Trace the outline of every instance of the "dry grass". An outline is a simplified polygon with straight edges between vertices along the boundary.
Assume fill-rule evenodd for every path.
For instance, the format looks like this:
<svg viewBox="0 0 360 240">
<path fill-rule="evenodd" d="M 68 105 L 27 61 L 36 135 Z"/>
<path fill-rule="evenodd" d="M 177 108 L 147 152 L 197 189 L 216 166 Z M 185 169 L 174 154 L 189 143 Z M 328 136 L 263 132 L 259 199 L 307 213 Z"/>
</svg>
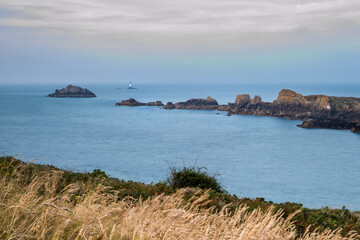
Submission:
<svg viewBox="0 0 360 240">
<path fill-rule="evenodd" d="M 264 239 L 302 239 L 306 240 L 315 239 L 319 240 L 332 239 L 360 239 L 355 233 L 351 236 L 341 237 L 340 233 L 341 229 L 321 233 L 309 232 L 297 238 L 295 228 L 291 221 L 292 215 L 286 219 L 281 218 L 282 212 L 274 213 L 273 207 L 264 212 L 257 210 L 249 212 L 246 206 L 240 207 L 233 215 L 229 215 L 226 207 L 217 212 L 212 208 L 207 207 L 208 196 L 206 191 L 198 191 L 190 201 L 184 201 L 183 196 L 189 189 L 183 189 L 172 195 L 161 195 L 145 200 L 128 198 L 120 201 L 114 195 L 111 190 L 100 185 L 94 188 L 89 184 L 81 182 L 67 186 L 58 193 L 58 183 L 62 176 L 62 171 L 49 171 L 24 181 L 20 173 L 23 169 L 17 169 L 10 175 L 1 177 L 0 184 L 0 239 L 141 239 Z M 78 195 L 80 188 L 85 190 L 83 194 Z"/>
</svg>

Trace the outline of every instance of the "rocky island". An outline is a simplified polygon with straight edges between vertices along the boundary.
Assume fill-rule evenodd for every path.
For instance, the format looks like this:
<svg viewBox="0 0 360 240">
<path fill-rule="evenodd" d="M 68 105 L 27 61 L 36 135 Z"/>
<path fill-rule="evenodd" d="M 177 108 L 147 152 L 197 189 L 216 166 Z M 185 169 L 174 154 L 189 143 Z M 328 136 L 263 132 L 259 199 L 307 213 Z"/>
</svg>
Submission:
<svg viewBox="0 0 360 240">
<path fill-rule="evenodd" d="M 164 106 L 164 104 L 160 101 L 153 102 L 143 103 L 137 101 L 133 98 L 129 98 L 128 100 L 124 100 L 115 104 L 117 106 Z"/>
<path fill-rule="evenodd" d="M 87 98 L 96 97 L 96 95 L 92 92 L 86 88 L 85 89 L 78 86 L 70 85 L 69 85 L 65 88 L 60 89 L 62 90 L 56 89 L 54 93 L 48 95 L 47 97 L 70 98 Z"/>
<path fill-rule="evenodd" d="M 181 109 L 204 110 L 210 110 L 227 111 L 229 115 L 233 114 L 280 117 L 304 121 L 299 127 L 306 128 L 346 129 L 355 132 L 360 133 L 360 98 L 348 97 L 337 97 L 322 95 L 313 95 L 305 96 L 288 89 L 284 89 L 280 91 L 276 100 L 272 102 L 263 102 L 260 96 L 254 96 L 252 99 L 249 94 L 237 95 L 234 103 L 229 103 L 226 105 L 219 105 L 217 101 L 211 97 L 187 100 L 186 102 L 181 102 L 175 103 L 169 102 L 164 106 L 161 101 L 146 103 L 142 103 L 138 102 L 134 99 L 125 100 L 115 105 L 119 106 L 123 105 L 130 106 L 162 106 L 163 109 Z"/>
</svg>

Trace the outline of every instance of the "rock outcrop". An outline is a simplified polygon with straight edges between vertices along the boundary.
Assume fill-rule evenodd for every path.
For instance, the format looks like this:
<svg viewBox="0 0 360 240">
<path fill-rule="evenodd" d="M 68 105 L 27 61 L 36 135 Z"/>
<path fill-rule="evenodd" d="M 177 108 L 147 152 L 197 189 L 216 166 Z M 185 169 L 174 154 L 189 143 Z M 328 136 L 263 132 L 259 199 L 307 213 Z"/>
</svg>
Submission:
<svg viewBox="0 0 360 240">
<path fill-rule="evenodd" d="M 360 129 L 360 98 L 342 97 L 336 97 L 321 95 L 314 95 L 304 96 L 291 90 L 284 89 L 279 92 L 278 98 L 273 103 L 263 102 L 259 99 L 255 101 L 255 99 L 246 104 L 238 103 L 239 98 L 237 97 L 234 104 L 229 103 L 229 108 L 228 110 L 230 114 L 258 115 L 263 116 L 268 116 L 283 117 L 293 119 L 301 120 L 304 122 L 298 127 L 309 128 L 347 129 L 358 133 Z"/>
<path fill-rule="evenodd" d="M 163 106 L 164 104 L 160 101 L 144 103 L 136 101 L 134 98 L 130 98 L 127 100 L 122 100 L 122 101 L 115 104 L 117 106 Z"/>
<path fill-rule="evenodd" d="M 299 127 L 306 128 L 346 129 L 360 133 L 360 98 L 346 97 L 336 97 L 321 95 L 314 95 L 304 96 L 291 90 L 284 89 L 280 91 L 276 100 L 272 102 L 263 102 L 260 96 L 255 96 L 252 99 L 249 94 L 236 95 L 235 103 L 229 103 L 226 105 L 219 105 L 215 99 L 208 97 L 205 99 L 191 99 L 184 102 L 173 103 L 169 102 L 162 107 L 165 109 L 182 109 L 205 110 L 210 110 L 227 111 L 229 117 L 233 114 L 267 116 L 280 117 L 304 121 Z M 115 105 L 140 106 L 146 105 L 149 106 L 162 106 L 161 102 L 140 103 L 133 99 L 129 99 Z"/>
<path fill-rule="evenodd" d="M 296 104 L 304 106 L 310 106 L 319 110 L 331 110 L 330 98 L 334 98 L 335 97 L 330 97 L 323 95 L 314 95 L 304 96 L 291 90 L 286 89 L 282 89 L 284 90 L 280 91 L 276 101 L 277 104 Z"/>
<path fill-rule="evenodd" d="M 242 105 L 249 104 L 251 99 L 250 100 L 250 95 L 248 94 L 243 94 L 241 95 L 237 95 L 235 100 L 235 104 L 240 105 Z"/>
<path fill-rule="evenodd" d="M 287 103 L 302 104 L 306 102 L 305 98 L 302 95 L 295 92 L 291 90 L 285 89 L 284 89 L 279 92 L 276 102 L 279 103 Z"/>
<path fill-rule="evenodd" d="M 70 85 L 69 85 L 65 88 L 60 89 L 62 90 L 56 89 L 54 93 L 48 95 L 47 97 L 70 98 L 87 98 L 96 97 L 96 95 L 92 92 L 89 90 L 85 88 L 85 89 L 78 86 Z"/>
<path fill-rule="evenodd" d="M 114 105 L 119 106 L 142 106 L 146 104 L 142 103 L 141 103 L 137 101 L 133 98 L 129 98 L 128 100 L 123 100 L 120 102 L 118 102 Z"/>
<path fill-rule="evenodd" d="M 251 105 L 252 104 L 255 104 L 262 103 L 262 98 L 259 96 L 255 95 L 253 99 L 250 100 Z"/>
<path fill-rule="evenodd" d="M 360 122 L 357 122 L 357 124 L 349 130 L 352 130 L 350 131 L 356 133 L 360 133 Z"/>
<path fill-rule="evenodd" d="M 203 110 L 217 110 L 219 105 L 217 101 L 214 98 L 208 97 L 205 99 L 200 98 L 196 99 L 192 99 L 188 100 L 185 102 L 179 102 L 174 104 L 171 102 L 169 102 L 162 108 L 167 109 L 184 109 Z"/>
</svg>

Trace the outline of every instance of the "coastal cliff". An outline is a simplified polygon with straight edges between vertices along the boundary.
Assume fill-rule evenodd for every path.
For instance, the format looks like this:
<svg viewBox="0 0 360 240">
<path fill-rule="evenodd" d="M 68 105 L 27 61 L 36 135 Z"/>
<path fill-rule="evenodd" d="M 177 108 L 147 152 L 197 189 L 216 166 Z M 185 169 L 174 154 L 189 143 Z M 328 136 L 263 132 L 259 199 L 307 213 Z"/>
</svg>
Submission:
<svg viewBox="0 0 360 240">
<path fill-rule="evenodd" d="M 277 99 L 273 103 L 256 101 L 254 99 L 245 101 L 237 101 L 233 104 L 229 103 L 229 108 L 228 110 L 230 114 L 239 114 L 250 115 L 269 116 L 289 118 L 304 121 L 299 127 L 308 128 L 348 129 L 354 132 L 360 132 L 360 98 L 344 97 L 335 97 L 323 95 L 314 95 L 304 96 L 291 90 L 284 89 L 279 92 Z M 245 98 L 237 96 L 236 100 Z"/>
<path fill-rule="evenodd" d="M 284 89 L 280 91 L 276 100 L 272 102 L 263 102 L 260 96 L 254 96 L 252 99 L 249 94 L 237 95 L 234 103 L 229 103 L 226 105 L 219 105 L 217 101 L 213 98 L 209 97 L 205 99 L 200 98 L 187 100 L 186 102 L 181 102 L 175 103 L 169 102 L 161 108 L 165 109 L 181 109 L 204 110 L 210 110 L 227 111 L 228 115 L 235 114 L 246 115 L 269 116 L 286 118 L 304 121 L 299 127 L 306 128 L 348 129 L 354 132 L 360 133 L 360 98 L 348 97 L 337 97 L 322 95 L 313 95 L 305 96 L 288 89 Z M 115 105 L 140 106 L 163 106 L 159 104 L 155 105 L 161 101 L 147 103 L 140 103 L 133 99 L 129 99 Z"/>
<path fill-rule="evenodd" d="M 69 85 L 65 88 L 60 89 L 62 90 L 56 89 L 54 93 L 48 95 L 47 97 L 68 98 L 87 98 L 96 97 L 96 95 L 92 92 L 89 90 L 85 88 L 85 89 L 78 86 L 70 85 Z"/>
</svg>

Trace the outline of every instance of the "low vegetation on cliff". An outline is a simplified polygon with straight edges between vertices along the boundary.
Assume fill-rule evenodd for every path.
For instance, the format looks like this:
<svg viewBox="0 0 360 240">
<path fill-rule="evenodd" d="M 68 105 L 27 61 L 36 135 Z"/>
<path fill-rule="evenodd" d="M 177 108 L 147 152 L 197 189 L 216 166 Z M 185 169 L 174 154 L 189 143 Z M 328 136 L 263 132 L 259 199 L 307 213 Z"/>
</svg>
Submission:
<svg viewBox="0 0 360 240">
<path fill-rule="evenodd" d="M 358 215 L 346 209 L 308 209 L 299 204 L 291 203 L 276 204 L 259 199 L 239 198 L 224 191 L 214 175 L 209 174 L 203 169 L 192 168 L 172 169 L 168 181 L 148 184 L 120 180 L 107 176 L 105 172 L 98 169 L 90 173 L 79 173 L 64 171 L 52 166 L 25 163 L 12 157 L 0 157 L 0 239 L 305 239 L 359 239 L 360 223 Z M 208 189 L 210 185 L 214 190 Z"/>
</svg>

